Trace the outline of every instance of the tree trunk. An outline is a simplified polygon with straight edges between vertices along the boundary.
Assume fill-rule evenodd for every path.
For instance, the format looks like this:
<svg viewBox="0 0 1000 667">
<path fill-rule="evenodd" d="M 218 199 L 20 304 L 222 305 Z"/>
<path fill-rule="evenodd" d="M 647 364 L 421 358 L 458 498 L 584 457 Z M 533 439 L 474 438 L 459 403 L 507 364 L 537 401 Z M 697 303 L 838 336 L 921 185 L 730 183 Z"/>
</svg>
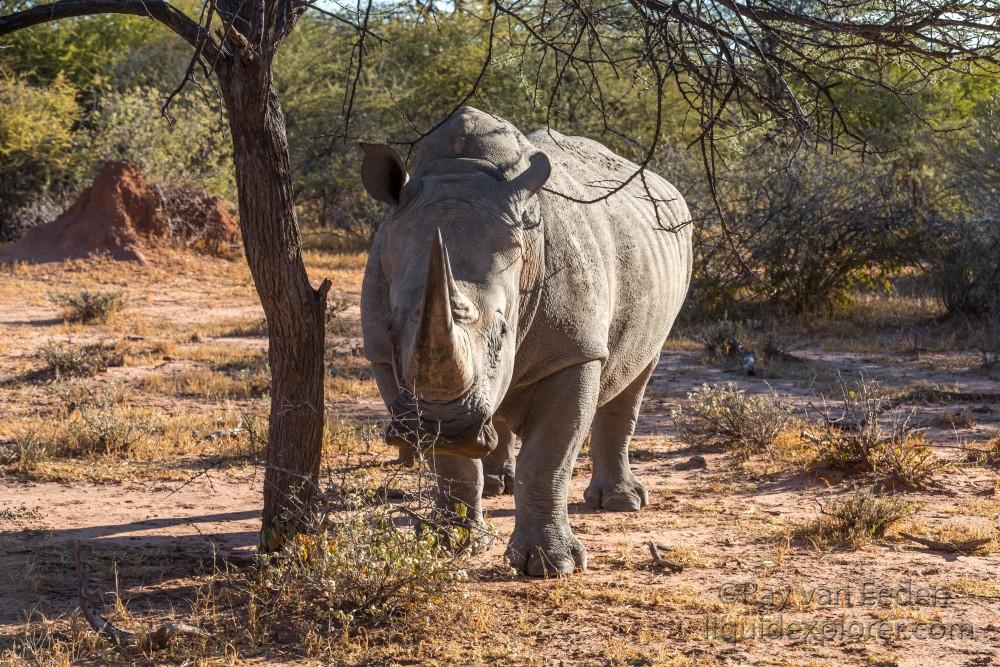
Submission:
<svg viewBox="0 0 1000 667">
<path fill-rule="evenodd" d="M 289 158 L 284 118 L 273 84 L 270 65 L 261 59 L 236 57 L 220 76 L 232 132 L 241 228 L 246 258 L 268 322 L 271 381 L 271 402 L 264 482 L 264 505 L 259 548 L 271 552 L 300 527 L 303 513 L 317 489 L 324 424 L 324 346 L 326 293 L 330 286 L 328 280 L 317 290 L 310 285 L 302 259 L 298 229 L 294 211 Z"/>
</svg>

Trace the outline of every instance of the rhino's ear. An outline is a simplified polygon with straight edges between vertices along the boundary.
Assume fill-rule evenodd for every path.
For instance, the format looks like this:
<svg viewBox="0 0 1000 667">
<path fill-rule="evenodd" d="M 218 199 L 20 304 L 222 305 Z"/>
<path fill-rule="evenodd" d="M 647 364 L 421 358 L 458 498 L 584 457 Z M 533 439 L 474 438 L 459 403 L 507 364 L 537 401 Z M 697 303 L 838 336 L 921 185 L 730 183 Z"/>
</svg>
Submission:
<svg viewBox="0 0 1000 667">
<path fill-rule="evenodd" d="M 544 186 L 551 173 L 551 165 L 549 159 L 545 153 L 540 151 L 533 154 L 530 158 L 530 163 L 528 168 L 509 182 L 509 186 L 513 194 L 523 200 L 528 199 Z"/>
<path fill-rule="evenodd" d="M 403 160 L 396 151 L 386 145 L 361 142 L 360 146 L 363 152 L 363 160 L 361 170 L 361 179 L 367 191 L 374 199 L 394 206 L 399 204 L 401 192 L 408 180 L 408 176 Z"/>
</svg>

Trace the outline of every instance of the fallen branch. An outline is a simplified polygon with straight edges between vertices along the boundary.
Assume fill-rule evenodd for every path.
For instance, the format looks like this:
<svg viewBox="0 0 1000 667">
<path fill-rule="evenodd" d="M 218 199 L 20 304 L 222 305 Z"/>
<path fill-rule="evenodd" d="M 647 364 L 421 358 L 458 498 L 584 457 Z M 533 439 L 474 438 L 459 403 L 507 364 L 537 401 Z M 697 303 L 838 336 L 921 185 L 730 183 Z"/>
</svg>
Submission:
<svg viewBox="0 0 1000 667">
<path fill-rule="evenodd" d="M 899 535 L 906 539 L 920 544 L 936 551 L 940 551 L 950 553 L 970 554 L 985 546 L 992 541 L 993 537 L 957 542 L 944 542 L 920 537 L 900 531 Z"/>
<path fill-rule="evenodd" d="M 206 631 L 182 622 L 167 622 L 153 632 L 143 636 L 116 628 L 111 622 L 102 617 L 89 600 L 86 594 L 86 583 L 82 560 L 82 545 L 78 540 L 74 546 L 74 555 L 78 584 L 79 605 L 81 612 L 93 630 L 118 646 L 133 645 L 139 646 L 148 651 L 156 651 L 166 647 L 177 636 L 191 636 L 203 638 L 212 638 L 211 634 Z"/>
<path fill-rule="evenodd" d="M 647 544 L 653 561 L 656 566 L 660 568 L 669 570 L 672 573 L 679 573 L 683 571 L 683 567 L 664 558 L 659 554 L 658 547 L 667 548 L 652 542 L 648 542 Z"/>
</svg>

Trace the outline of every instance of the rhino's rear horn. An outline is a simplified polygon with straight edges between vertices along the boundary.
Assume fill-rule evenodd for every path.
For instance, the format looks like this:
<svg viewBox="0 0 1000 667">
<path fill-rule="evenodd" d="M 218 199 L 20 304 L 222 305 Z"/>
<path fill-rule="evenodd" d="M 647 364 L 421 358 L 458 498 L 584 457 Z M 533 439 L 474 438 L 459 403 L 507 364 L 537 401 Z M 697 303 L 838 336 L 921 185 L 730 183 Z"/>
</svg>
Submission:
<svg viewBox="0 0 1000 667">
<path fill-rule="evenodd" d="M 446 248 L 439 229 L 431 249 L 417 329 L 413 344 L 408 371 L 415 393 L 419 396 L 434 400 L 449 400 L 459 397 L 471 387 L 474 379 L 474 369 L 471 357 L 468 336 L 462 327 L 455 322 L 453 311 L 453 301 L 468 301 L 461 293 L 454 280 Z"/>
</svg>

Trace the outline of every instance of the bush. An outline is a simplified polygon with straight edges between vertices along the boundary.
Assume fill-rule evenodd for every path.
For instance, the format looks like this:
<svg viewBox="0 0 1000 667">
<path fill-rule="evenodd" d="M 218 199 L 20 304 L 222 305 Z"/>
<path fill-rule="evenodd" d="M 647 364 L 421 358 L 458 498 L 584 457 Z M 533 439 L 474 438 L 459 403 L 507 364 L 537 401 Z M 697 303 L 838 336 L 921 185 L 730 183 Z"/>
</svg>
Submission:
<svg viewBox="0 0 1000 667">
<path fill-rule="evenodd" d="M 54 294 L 49 298 L 56 304 L 63 308 L 62 316 L 66 321 L 86 323 L 105 323 L 122 311 L 127 303 L 125 292 L 118 290 L 110 290 L 104 291 L 81 289 L 73 292 Z"/>
<path fill-rule="evenodd" d="M 10 75 L 0 65 L 0 242 L 16 239 L 29 227 L 49 217 L 51 211 L 46 203 L 47 196 L 64 187 L 76 143 L 73 129 L 80 113 L 76 100 L 76 90 L 59 75 L 45 87 L 34 86 L 19 78 Z"/>
<path fill-rule="evenodd" d="M 809 525 L 802 532 L 802 537 L 819 544 L 829 542 L 850 544 L 854 549 L 859 549 L 884 537 L 889 528 L 903 519 L 912 515 L 916 509 L 914 505 L 892 496 L 879 496 L 869 489 L 859 489 L 851 496 L 841 499 L 827 499 L 819 501 L 820 507 L 820 518 Z"/>
<path fill-rule="evenodd" d="M 356 626 L 372 627 L 396 619 L 429 613 L 447 597 L 457 596 L 456 585 L 468 579 L 464 557 L 447 548 L 438 531 L 419 531 L 395 525 L 396 506 L 379 502 L 379 495 L 368 479 L 355 479 L 341 485 L 341 489 L 350 489 L 334 498 L 333 509 L 321 508 L 311 520 L 312 530 L 297 536 L 276 553 L 261 561 L 256 580 L 251 583 L 255 595 L 269 599 L 274 619 L 300 619 L 309 627 L 324 634 L 338 627 L 347 631 Z"/>
<path fill-rule="evenodd" d="M 110 346 L 99 344 L 77 346 L 70 343 L 48 343 L 39 349 L 38 355 L 46 363 L 46 370 L 57 378 L 68 377 L 87 377 L 96 375 L 105 371 L 111 367 L 123 366 L 124 362 L 124 354 L 115 346 Z"/>
<path fill-rule="evenodd" d="M 747 335 L 744 326 L 738 322 L 733 322 L 727 319 L 722 319 L 700 328 L 694 335 L 695 340 L 702 344 L 705 355 L 712 359 L 720 359 L 730 357 L 739 354 L 745 347 L 744 342 Z"/>
<path fill-rule="evenodd" d="M 863 376 L 854 384 L 839 382 L 842 405 L 841 414 L 834 416 L 831 410 L 823 410 L 819 427 L 811 427 L 803 431 L 803 437 L 817 448 L 819 466 L 849 472 L 870 474 L 878 485 L 916 489 L 933 486 L 935 473 L 945 464 L 934 457 L 931 449 L 911 422 L 912 413 L 892 419 L 887 430 L 880 425 L 879 417 L 888 410 L 891 404 L 877 381 Z"/>
<path fill-rule="evenodd" d="M 160 114 L 163 93 L 155 88 L 137 87 L 129 90 L 109 94 L 103 98 L 90 149 L 97 160 L 127 160 L 138 166 L 148 180 L 186 185 L 198 185 L 230 201 L 235 199 L 234 168 L 231 155 L 231 143 L 225 121 L 220 110 L 209 106 L 199 95 L 189 93 L 176 100 L 170 112 L 178 121 L 172 124 Z"/>
<path fill-rule="evenodd" d="M 720 445 L 738 459 L 744 460 L 760 452 L 771 452 L 778 436 L 790 424 L 792 409 L 773 396 L 752 395 L 731 385 L 713 386 L 704 385 L 698 389 L 688 393 L 689 407 L 673 411 L 672 416 L 682 431 L 682 440 L 691 445 L 711 444 Z"/>
<path fill-rule="evenodd" d="M 918 256 L 925 207 L 908 165 L 843 152 L 832 154 L 824 150 L 748 144 L 733 158 L 717 184 L 723 215 L 750 273 L 734 252 L 722 228 L 709 191 L 699 180 L 704 179 L 696 165 L 681 166 L 681 181 L 695 221 L 695 254 L 691 310 L 703 317 L 717 317 L 726 312 L 742 318 L 764 309 L 798 314 L 834 310 L 845 305 L 858 286 L 881 287 L 892 273 Z"/>
<path fill-rule="evenodd" d="M 158 430 L 158 426 L 154 420 L 147 415 L 119 401 L 113 400 L 99 400 L 93 403 L 81 406 L 79 412 L 80 426 L 76 433 L 76 448 L 83 453 L 127 454 L 146 438 Z"/>
<path fill-rule="evenodd" d="M 950 221 L 936 225 L 931 244 L 932 251 L 929 260 L 929 276 L 949 314 L 993 318 L 1000 318 L 1000 260 L 1000 216 L 984 218 Z"/>
</svg>

